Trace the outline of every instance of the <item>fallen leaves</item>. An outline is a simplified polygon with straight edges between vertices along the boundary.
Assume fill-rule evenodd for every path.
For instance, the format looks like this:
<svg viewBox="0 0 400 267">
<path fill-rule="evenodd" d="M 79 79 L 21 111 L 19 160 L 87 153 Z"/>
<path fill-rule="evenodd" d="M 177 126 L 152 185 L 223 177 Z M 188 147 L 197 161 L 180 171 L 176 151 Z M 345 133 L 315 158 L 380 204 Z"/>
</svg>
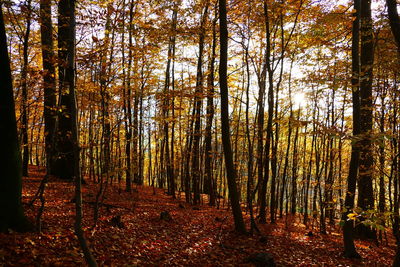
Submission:
<svg viewBox="0 0 400 267">
<path fill-rule="evenodd" d="M 218 209 L 204 205 L 195 210 L 184 204 L 186 208 L 181 208 L 184 197 L 174 200 L 160 189 L 155 189 L 157 195 L 153 195 L 153 188 L 145 187 L 137 187 L 135 198 L 135 209 L 132 211 L 132 195 L 118 190 L 117 186 L 110 186 L 106 194 L 106 203 L 116 206 L 108 210 L 104 207 L 100 208 L 100 216 L 97 226 L 93 228 L 93 205 L 84 205 L 84 228 L 91 248 L 99 264 L 103 266 L 175 265 L 192 266 L 204 266 L 249 265 L 246 261 L 249 255 L 265 252 L 271 253 L 279 266 L 387 266 L 391 264 L 395 249 L 393 237 L 389 236 L 389 245 L 373 246 L 366 242 L 357 242 L 358 250 L 364 260 L 350 260 L 342 257 L 342 237 L 337 228 L 330 229 L 331 234 L 325 235 L 318 234 L 317 229 L 307 229 L 293 218 L 289 229 L 284 219 L 273 225 L 258 225 L 267 241 L 261 241 L 260 236 L 254 235 L 245 236 L 236 234 L 233 230 L 233 222 L 230 212 L 225 209 Z M 52 180 L 46 190 L 46 205 L 43 216 L 44 228 L 43 233 L 20 233 L 0 234 L 0 266 L 75 266 L 84 265 L 83 255 L 79 248 L 73 230 L 74 212 L 74 204 L 69 202 L 73 195 L 73 184 Z M 38 187 L 41 177 L 39 172 L 36 177 L 24 179 L 23 201 L 28 202 Z M 89 183 L 85 188 L 84 201 L 92 201 L 98 186 Z M 121 216 L 125 228 L 113 227 L 110 222 L 114 216 Z M 168 211 L 174 219 L 169 221 L 160 220 L 161 211 Z M 38 205 L 33 208 L 25 210 L 29 217 L 34 217 Z M 311 230 L 312 236 L 306 235 Z"/>
</svg>

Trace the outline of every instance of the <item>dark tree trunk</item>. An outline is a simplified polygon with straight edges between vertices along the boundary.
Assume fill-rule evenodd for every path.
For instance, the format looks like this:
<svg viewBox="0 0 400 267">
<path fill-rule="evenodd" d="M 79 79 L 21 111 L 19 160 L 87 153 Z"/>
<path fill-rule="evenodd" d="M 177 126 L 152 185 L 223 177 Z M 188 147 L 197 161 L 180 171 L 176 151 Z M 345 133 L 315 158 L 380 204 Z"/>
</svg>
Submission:
<svg viewBox="0 0 400 267">
<path fill-rule="evenodd" d="M 292 177 L 292 181 L 291 189 L 292 187 L 291 196 L 291 209 L 290 211 L 292 215 L 296 214 L 296 210 L 297 192 L 298 191 L 297 186 L 297 176 L 298 170 L 297 172 L 298 166 L 298 142 L 299 130 L 300 126 L 297 121 L 296 123 L 296 128 L 293 142 L 293 146 L 292 167 L 292 174 L 291 172 Z M 298 122 L 300 118 L 300 116 L 301 110 L 299 106 L 297 117 Z"/>
<path fill-rule="evenodd" d="M 230 202 L 231 200 L 232 211 L 234 218 L 236 231 L 242 233 L 246 233 L 246 230 L 239 201 L 239 197 L 237 192 L 236 177 L 236 171 L 233 162 L 233 156 L 230 138 L 229 111 L 227 70 L 228 56 L 228 34 L 227 21 L 226 0 L 219 0 L 219 9 L 220 31 L 220 55 L 219 78 L 220 84 L 221 106 L 221 123 L 222 141 L 224 150 L 225 162 L 229 192 Z"/>
<path fill-rule="evenodd" d="M 101 108 L 102 135 L 101 137 L 101 157 L 100 161 L 101 167 L 100 182 L 100 186 L 96 194 L 94 209 L 94 225 L 97 224 L 99 213 L 99 202 L 101 202 L 102 197 L 106 190 L 109 181 L 111 168 L 110 169 L 111 157 L 111 119 L 109 113 L 110 94 L 108 89 L 109 77 L 107 70 L 107 66 L 112 63 L 112 48 L 111 50 L 109 60 L 107 57 L 110 44 L 111 20 L 112 6 L 109 2 L 106 8 L 107 17 L 105 27 L 105 32 L 100 54 L 100 78 L 99 76 L 100 84 Z M 114 30 L 113 35 L 114 37 Z"/>
<path fill-rule="evenodd" d="M 84 235 L 82 227 L 82 219 L 83 215 L 82 206 L 81 179 L 80 166 L 77 112 L 77 107 L 75 89 L 75 77 L 74 73 L 75 61 L 75 4 L 75 0 L 60 0 L 59 3 L 59 56 L 60 64 L 59 68 L 60 74 L 61 104 L 63 108 L 63 113 L 60 117 L 60 133 L 65 135 L 59 136 L 59 152 L 64 153 L 65 157 L 62 157 L 58 164 L 58 171 L 69 171 L 66 173 L 61 173 L 61 177 L 73 180 L 75 181 L 75 222 L 74 229 L 86 261 L 89 266 L 97 266 L 96 261 L 92 255 Z"/>
<path fill-rule="evenodd" d="M 139 109 L 138 111 L 139 103 L 139 94 L 138 71 L 139 67 L 138 60 L 136 57 L 136 50 L 133 59 L 133 86 L 134 90 L 133 109 L 132 133 L 132 147 L 133 151 L 132 155 L 133 169 L 133 175 L 134 183 L 138 184 L 138 185 L 142 184 L 142 180 L 139 176 L 139 163 L 138 140 L 138 123 Z M 134 43 L 137 43 L 136 39 Z M 135 28 L 132 29 L 135 31 Z"/>
<path fill-rule="evenodd" d="M 193 126 L 194 120 L 190 120 L 189 122 L 188 120 L 188 126 L 185 148 L 186 146 L 185 161 L 185 182 L 184 180 L 185 188 L 185 193 L 186 203 L 190 203 L 192 199 L 191 194 L 190 173 L 190 163 L 193 139 Z M 195 110 L 193 109 L 192 115 L 192 119 L 194 116 L 194 112 Z M 191 108 L 191 102 L 189 105 L 189 111 Z"/>
<path fill-rule="evenodd" d="M 388 14 L 390 26 L 395 39 L 397 46 L 399 52 L 400 50 L 400 20 L 397 9 L 397 1 L 395 0 L 386 0 L 387 5 L 388 9 Z"/>
<path fill-rule="evenodd" d="M 12 229 L 18 231 L 23 231 L 30 230 L 30 226 L 25 216 L 21 202 L 22 186 L 22 170 L 20 149 L 18 140 L 14 101 L 10 63 L 7 48 L 7 42 L 2 10 L 2 4 L 0 1 L 0 93 L 0 144 L 2 148 L 0 151 L 0 169 L 3 171 L 0 179 L 0 233 Z"/>
<path fill-rule="evenodd" d="M 192 182 L 194 194 L 193 203 L 196 204 L 200 204 L 200 175 L 201 171 L 200 166 L 200 150 L 201 128 L 201 116 L 203 88 L 203 53 L 204 49 L 205 29 L 205 25 L 207 21 L 209 2 L 208 0 L 204 9 L 204 13 L 202 14 L 201 21 L 199 37 L 199 53 L 197 65 L 196 86 L 194 100 L 194 120 L 193 143 L 192 168 Z"/>
<path fill-rule="evenodd" d="M 358 206 L 365 210 L 368 209 L 373 209 L 374 205 L 372 182 L 373 157 L 372 156 L 372 142 L 371 138 L 373 117 L 372 116 L 372 96 L 373 62 L 373 34 L 371 14 L 371 4 L 370 0 L 361 0 L 360 17 L 360 34 L 361 38 L 360 69 L 360 73 L 362 73 L 360 81 L 360 132 L 362 136 L 361 142 L 360 159 L 364 163 L 360 165 L 359 176 L 359 191 Z"/>
<path fill-rule="evenodd" d="M 132 57 L 133 35 L 133 15 L 135 6 L 134 1 L 131 1 L 129 8 L 129 30 L 128 37 L 129 39 L 128 59 L 127 76 L 124 75 L 125 82 L 124 87 L 124 112 L 125 132 L 125 136 L 126 142 L 125 146 L 126 162 L 125 180 L 126 184 L 125 187 L 125 191 L 131 192 L 132 182 L 131 152 L 132 138 L 132 106 L 131 102 L 132 100 L 131 79 Z"/>
<path fill-rule="evenodd" d="M 360 135 L 360 163 L 362 162 L 359 167 L 358 200 L 358 206 L 364 211 L 374 209 L 374 198 L 372 181 L 373 179 L 373 145 L 372 138 L 373 116 L 373 99 L 372 92 L 373 70 L 374 54 L 373 31 L 371 13 L 371 0 L 361 0 L 360 13 L 360 40 L 361 44 L 360 59 Z M 359 224 L 357 227 L 357 231 L 361 238 L 370 238 L 374 239 L 376 237 L 375 232 L 363 224 Z"/>
<path fill-rule="evenodd" d="M 109 3 L 107 6 L 107 16 L 105 28 L 105 34 L 101 52 L 100 61 L 100 78 L 99 76 L 100 84 L 101 108 L 102 117 L 101 115 L 102 126 L 102 130 L 101 147 L 102 151 L 101 164 L 101 182 L 104 176 L 108 182 L 108 179 L 110 170 L 111 154 L 111 150 L 110 146 L 111 140 L 111 124 L 109 112 L 110 94 L 108 88 L 109 79 L 108 77 L 107 68 L 108 64 L 111 64 L 112 58 L 112 53 L 110 53 L 110 59 L 107 58 L 110 41 L 111 23 L 111 19 L 112 5 Z M 102 194 L 101 189 L 99 192 L 100 196 Z"/>
<path fill-rule="evenodd" d="M 384 213 L 386 209 L 385 196 L 386 193 L 385 190 L 385 141 L 383 138 L 379 146 L 379 165 L 380 169 L 379 186 L 379 212 Z M 385 102 L 386 92 L 385 93 L 383 88 L 381 93 L 380 91 L 381 99 L 381 105 L 380 124 L 379 126 L 382 137 L 385 133 L 385 112 L 386 106 Z"/>
<path fill-rule="evenodd" d="M 171 81 L 175 81 L 173 77 L 174 73 L 171 73 L 171 64 L 174 60 L 174 56 L 176 39 L 177 16 L 178 14 L 178 4 L 175 4 L 173 11 L 171 25 L 172 34 L 169 39 L 168 50 L 168 55 L 164 88 L 163 113 L 163 120 L 164 142 L 164 147 L 163 154 L 164 152 L 167 179 L 168 185 L 168 191 L 175 199 L 175 191 L 176 189 L 174 173 L 171 154 L 174 153 L 169 149 L 173 149 L 173 136 L 169 137 L 169 125 L 168 121 L 170 101 L 171 95 L 170 89 L 171 85 Z M 170 138 L 171 140 L 171 148 L 170 145 Z"/>
<path fill-rule="evenodd" d="M 342 216 L 342 220 L 344 221 L 343 231 L 344 251 L 344 256 L 352 258 L 359 258 L 360 256 L 355 249 L 354 240 L 354 231 L 353 222 L 349 220 L 347 215 L 351 213 L 354 207 L 354 202 L 356 190 L 356 184 L 358 175 L 360 152 L 358 139 L 357 138 L 360 132 L 360 109 L 359 86 L 359 77 L 360 73 L 359 64 L 359 16 L 360 0 L 354 0 L 354 8 L 356 12 L 354 13 L 355 19 L 353 20 L 352 39 L 352 80 L 351 78 L 352 88 L 353 118 L 353 137 L 354 139 L 352 143 L 351 156 L 347 181 L 347 187 L 345 199 L 345 211 Z"/>
<path fill-rule="evenodd" d="M 63 0 L 59 2 L 58 29 L 58 41 L 59 87 L 59 111 L 56 144 L 57 157 L 56 157 L 54 169 L 54 175 L 55 175 L 62 179 L 72 180 L 74 176 L 74 168 L 71 168 L 71 163 L 74 162 L 74 144 L 72 138 L 73 117 L 71 113 L 73 109 L 75 85 L 74 62 L 73 63 L 74 54 L 70 51 L 74 50 L 74 43 L 70 40 L 73 35 L 72 31 L 76 23 L 71 21 L 74 16 L 71 12 L 75 4 L 73 0 Z"/>
<path fill-rule="evenodd" d="M 249 110 L 250 108 L 250 83 L 251 85 L 250 79 L 249 54 L 249 50 L 248 45 L 244 47 L 247 83 L 246 88 L 246 109 L 245 113 L 246 119 L 246 137 L 248 149 L 247 173 L 248 174 L 247 181 L 247 204 L 250 215 L 250 231 L 252 234 L 253 230 L 259 231 L 254 218 L 253 205 L 253 200 L 255 192 L 254 187 L 253 171 L 254 157 L 253 153 L 254 147 L 253 143 L 254 138 L 251 137 L 250 128 Z"/>
<path fill-rule="evenodd" d="M 213 21 L 212 40 L 212 48 L 209 66 L 209 73 L 207 79 L 207 104 L 206 111 L 207 115 L 206 117 L 205 138 L 205 161 L 205 193 L 209 193 L 209 205 L 214 206 L 215 204 L 215 181 L 213 177 L 212 158 L 213 157 L 212 150 L 212 127 L 214 115 L 214 105 L 213 101 L 214 93 L 214 69 L 216 46 L 216 25 L 218 17 L 217 16 L 217 7 L 215 7 L 215 13 Z"/>
<path fill-rule="evenodd" d="M 26 177 L 28 176 L 28 166 L 30 157 L 28 139 L 28 119 L 29 115 L 28 108 L 28 90 L 27 86 L 28 78 L 28 64 L 29 66 L 28 57 L 28 53 L 29 39 L 31 28 L 31 0 L 27 0 L 25 4 L 27 14 L 26 23 L 26 27 L 25 32 L 23 38 L 23 62 L 21 74 L 22 101 L 21 121 L 22 125 L 21 124 L 23 153 L 22 162 L 22 175 Z"/>
<path fill-rule="evenodd" d="M 45 132 L 45 141 L 46 163 L 47 173 L 52 175 L 54 160 L 54 141 L 56 122 L 56 115 L 55 111 L 56 103 L 56 86 L 55 73 L 56 75 L 55 66 L 55 58 L 53 40 L 52 31 L 53 33 L 53 27 L 51 17 L 51 0 L 40 0 L 40 23 L 42 52 L 43 70 L 44 98 L 44 110 Z"/>
<path fill-rule="evenodd" d="M 260 194 L 260 211 L 259 215 L 261 223 L 266 223 L 266 217 L 267 199 L 266 201 L 267 186 L 270 175 L 270 164 L 271 154 L 270 147 L 271 149 L 272 129 L 274 106 L 274 95 L 273 72 L 270 56 L 271 56 L 271 38 L 270 34 L 269 13 L 267 3 L 268 2 L 264 1 L 264 10 L 266 33 L 266 41 L 267 43 L 265 59 L 266 59 L 266 67 L 268 71 L 268 78 L 269 82 L 268 93 L 268 113 L 266 135 L 266 141 L 264 151 L 264 155 L 265 159 L 263 164 L 264 166 L 264 176 L 261 183 Z"/>
</svg>

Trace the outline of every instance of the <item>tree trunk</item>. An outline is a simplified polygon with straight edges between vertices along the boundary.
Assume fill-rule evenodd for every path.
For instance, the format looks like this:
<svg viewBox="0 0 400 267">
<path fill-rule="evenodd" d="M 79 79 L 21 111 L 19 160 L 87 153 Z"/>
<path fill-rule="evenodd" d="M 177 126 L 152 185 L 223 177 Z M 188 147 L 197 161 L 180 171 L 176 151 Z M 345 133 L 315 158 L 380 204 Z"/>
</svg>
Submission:
<svg viewBox="0 0 400 267">
<path fill-rule="evenodd" d="M 66 173 L 61 176 L 75 181 L 75 222 L 74 229 L 86 261 L 89 266 L 97 266 L 96 261 L 91 253 L 82 228 L 82 219 L 83 215 L 82 206 L 81 179 L 79 153 L 78 125 L 77 118 L 77 107 L 75 89 L 75 77 L 74 73 L 75 61 L 75 24 L 75 0 L 60 0 L 59 5 L 59 56 L 60 64 L 59 68 L 60 73 L 61 103 L 65 108 L 63 106 L 63 113 L 60 119 L 60 132 L 67 135 L 59 137 L 61 142 L 60 144 L 61 152 L 68 153 L 59 164 L 63 164 L 59 171 L 67 168 L 71 169 Z M 70 161 L 65 162 L 66 159 L 70 159 Z M 65 175 L 71 175 L 70 177 Z"/>
<path fill-rule="evenodd" d="M 198 205 L 200 202 L 200 162 L 200 150 L 201 128 L 201 116 L 203 88 L 203 60 L 205 32 L 205 28 L 207 20 L 208 13 L 209 1 L 207 1 L 202 15 L 201 20 L 199 38 L 199 54 L 197 64 L 196 86 L 194 100 L 194 122 L 193 141 L 192 172 L 192 182 L 194 194 L 193 203 Z"/>
<path fill-rule="evenodd" d="M 131 87 L 131 78 L 132 58 L 132 54 L 133 38 L 132 34 L 133 28 L 133 17 L 134 9 L 135 5 L 133 0 L 132 0 L 129 7 L 129 18 L 128 37 L 129 41 L 128 52 L 128 57 L 127 76 L 124 75 L 125 82 L 124 85 L 124 111 L 125 133 L 125 147 L 126 161 L 125 180 L 126 184 L 125 187 L 125 191 L 131 192 L 132 182 L 131 152 L 132 126 L 132 117 L 131 96 L 132 92 Z M 125 59 L 124 54 L 123 55 L 123 59 Z"/>
<path fill-rule="evenodd" d="M 176 39 L 177 16 L 178 14 L 178 4 L 176 3 L 173 8 L 171 31 L 172 31 L 171 35 L 169 39 L 168 48 L 168 52 L 167 65 L 165 75 L 165 80 L 163 96 L 164 97 L 162 110 L 163 114 L 163 120 L 164 142 L 164 149 L 163 151 L 165 159 L 165 164 L 166 168 L 165 172 L 167 176 L 168 186 L 168 193 L 172 195 L 175 199 L 175 190 L 176 190 L 174 173 L 171 162 L 173 159 L 171 156 L 172 150 L 171 152 L 173 136 L 169 137 L 169 125 L 168 120 L 170 104 L 170 99 L 171 95 L 170 90 L 171 83 L 174 79 L 171 74 L 171 62 L 174 61 L 174 55 Z M 170 138 L 171 140 L 171 148 L 170 145 Z"/>
<path fill-rule="evenodd" d="M 43 76 L 44 98 L 44 124 L 46 160 L 46 168 L 47 174 L 52 174 L 54 161 L 54 141 L 56 122 L 56 115 L 55 111 L 56 103 L 56 72 L 54 64 L 55 60 L 53 40 L 53 24 L 51 20 L 51 0 L 40 0 L 40 30 L 42 46 Z"/>
<path fill-rule="evenodd" d="M 26 27 L 25 32 L 23 38 L 23 62 L 21 74 L 22 101 L 21 121 L 22 125 L 22 145 L 23 149 L 22 168 L 22 175 L 26 177 L 28 176 L 28 165 L 30 157 L 28 139 L 28 119 L 29 115 L 28 110 L 28 90 L 27 86 L 28 78 L 28 64 L 29 66 L 28 57 L 28 53 L 29 39 L 31 28 L 31 0 L 27 0 L 25 4 L 27 14 L 26 23 Z"/>
<path fill-rule="evenodd" d="M 298 192 L 297 185 L 297 176 L 298 170 L 297 172 L 298 166 L 298 142 L 299 130 L 300 126 L 298 122 L 300 119 L 301 108 L 299 106 L 298 108 L 298 112 L 297 117 L 296 128 L 293 142 L 293 146 L 292 167 L 292 174 L 291 172 L 292 177 L 292 181 L 291 189 L 292 187 L 291 196 L 291 214 L 294 215 L 296 214 L 296 210 L 297 190 Z"/>
<path fill-rule="evenodd" d="M 206 116 L 205 139 L 204 137 L 205 147 L 205 193 L 209 193 L 209 205 L 214 207 L 215 203 L 215 184 L 213 176 L 212 160 L 213 156 L 212 147 L 212 128 L 214 113 L 214 105 L 213 101 L 214 93 L 214 69 L 216 46 L 216 25 L 218 17 L 217 16 L 217 6 L 215 6 L 215 13 L 213 21 L 212 40 L 212 49 L 210 58 L 209 69 L 209 73 L 207 79 L 207 105 L 206 110 L 207 116 Z"/>
<path fill-rule="evenodd" d="M 265 59 L 266 57 L 266 67 L 268 71 L 268 78 L 269 82 L 268 93 L 268 114 L 266 134 L 266 141 L 264 151 L 264 155 L 265 159 L 263 164 L 264 166 L 264 176 L 262 180 L 260 192 L 260 211 L 259 215 L 261 224 L 266 222 L 266 212 L 267 202 L 266 200 L 267 186 L 270 174 L 270 166 L 271 152 L 270 150 L 271 146 L 272 132 L 272 128 L 274 108 L 274 95 L 273 72 L 270 56 L 271 56 L 271 41 L 269 21 L 269 13 L 267 3 L 267 1 L 264 1 L 264 10 L 266 33 L 266 41 L 267 43 Z"/>
<path fill-rule="evenodd" d="M 345 210 L 342 216 L 342 220 L 344 221 L 343 231 L 344 251 L 344 256 L 352 258 L 359 258 L 360 256 L 355 249 L 354 240 L 354 231 L 353 222 L 349 220 L 347 215 L 351 213 L 354 207 L 354 202 L 356 190 L 356 185 L 358 173 L 360 153 L 359 143 L 357 138 L 360 132 L 360 109 L 359 86 L 359 76 L 360 72 L 359 65 L 359 18 L 360 0 L 354 0 L 354 8 L 356 12 L 354 13 L 355 19 L 353 20 L 352 39 L 352 80 L 351 78 L 352 88 L 353 116 L 353 137 L 354 139 L 352 143 L 351 156 L 347 181 L 347 187 L 345 199 Z"/>
<path fill-rule="evenodd" d="M 362 162 L 359 167 L 358 192 L 359 192 L 358 201 L 358 206 L 364 211 L 374 209 L 374 200 L 372 180 L 373 178 L 373 144 L 372 140 L 373 116 L 372 85 L 373 75 L 374 50 L 372 21 L 371 14 L 371 0 L 361 0 L 360 13 L 360 39 L 361 43 L 360 64 L 360 71 L 361 75 L 360 80 L 360 132 L 361 136 L 360 145 L 360 162 Z M 363 224 L 359 224 L 357 230 L 362 238 L 376 238 L 375 232 Z"/>
<path fill-rule="evenodd" d="M 390 26 L 395 39 L 397 46 L 399 52 L 400 50 L 400 20 L 397 9 L 397 1 L 395 0 L 386 0 L 386 2 L 388 9 L 388 14 Z"/>
<path fill-rule="evenodd" d="M 75 4 L 73 0 L 64 0 L 59 2 L 58 29 L 58 44 L 59 78 L 59 89 L 60 93 L 59 100 L 59 109 L 56 145 L 57 155 L 54 168 L 54 174 L 60 178 L 72 181 L 74 174 L 74 169 L 70 167 L 74 159 L 74 145 L 71 136 L 72 135 L 73 119 L 71 113 L 74 107 L 71 105 L 73 104 L 72 97 L 74 97 L 75 84 L 73 54 L 75 44 L 71 42 L 72 34 L 76 22 L 72 21 L 74 14 L 71 13 Z"/>
<path fill-rule="evenodd" d="M 239 197 L 237 193 L 236 176 L 236 171 L 233 162 L 233 155 L 231 145 L 230 136 L 229 111 L 227 69 L 228 57 L 228 32 L 227 23 L 226 0 L 219 0 L 219 9 L 220 31 L 220 57 L 219 76 L 220 84 L 221 106 L 221 123 L 222 141 L 224 150 L 225 162 L 230 199 L 235 223 L 235 229 L 240 233 L 246 233 L 246 230 L 239 201 Z"/>
<path fill-rule="evenodd" d="M 20 149 L 18 140 L 14 101 L 10 63 L 7 48 L 7 44 L 5 28 L 2 9 L 2 4 L 0 1 L 0 73 L 3 75 L 0 75 L 0 118 L 0 144 L 2 148 L 0 151 L 0 169 L 3 171 L 0 179 L 0 232 L 4 232 L 10 229 L 18 231 L 26 231 L 31 229 L 30 225 L 25 217 L 21 201 L 22 187 L 22 170 Z"/>
</svg>

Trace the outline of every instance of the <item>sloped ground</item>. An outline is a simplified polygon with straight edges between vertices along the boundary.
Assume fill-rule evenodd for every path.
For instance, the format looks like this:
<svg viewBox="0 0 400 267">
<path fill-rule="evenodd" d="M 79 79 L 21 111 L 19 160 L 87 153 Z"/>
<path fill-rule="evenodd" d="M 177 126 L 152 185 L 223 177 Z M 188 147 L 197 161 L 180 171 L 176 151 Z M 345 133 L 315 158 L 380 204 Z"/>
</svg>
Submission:
<svg viewBox="0 0 400 267">
<path fill-rule="evenodd" d="M 314 235 L 310 237 L 306 236 L 307 231 L 302 225 L 292 221 L 288 222 L 283 220 L 274 225 L 258 225 L 267 238 L 261 240 L 259 235 L 240 236 L 233 231 L 233 222 L 230 212 L 225 209 L 218 209 L 204 205 L 194 208 L 184 203 L 184 197 L 174 200 L 162 190 L 149 187 L 135 187 L 135 192 L 130 194 L 111 185 L 107 190 L 105 202 L 113 206 L 100 208 L 100 216 L 97 227 L 93 228 L 93 205 L 88 204 L 84 205 L 86 234 L 93 252 L 101 266 L 158 266 L 162 265 L 185 266 L 224 266 L 231 265 L 252 266 L 246 261 L 250 254 L 262 252 L 272 253 L 278 266 L 390 266 L 394 255 L 395 248 L 392 236 L 388 233 L 389 245 L 384 244 L 379 246 L 365 242 L 358 242 L 357 247 L 364 260 L 349 260 L 342 257 L 342 235 L 334 229 L 329 235 L 320 235 L 313 231 Z M 73 185 L 58 180 L 49 182 L 45 192 L 46 205 L 43 215 L 43 233 L 18 233 L 0 234 L 0 266 L 84 266 L 84 260 L 73 231 L 74 212 L 73 193 Z M 30 178 L 24 178 L 23 202 L 27 203 L 35 194 L 43 175 L 38 169 L 32 169 Z M 84 186 L 84 201 L 89 202 L 94 201 L 98 186 L 90 184 Z M 37 200 L 35 206 L 26 210 L 27 215 L 33 219 L 40 204 Z M 120 228 L 111 222 L 112 218 L 120 214 L 124 228 Z M 161 211 L 169 211 L 173 220 L 160 220 Z"/>
</svg>

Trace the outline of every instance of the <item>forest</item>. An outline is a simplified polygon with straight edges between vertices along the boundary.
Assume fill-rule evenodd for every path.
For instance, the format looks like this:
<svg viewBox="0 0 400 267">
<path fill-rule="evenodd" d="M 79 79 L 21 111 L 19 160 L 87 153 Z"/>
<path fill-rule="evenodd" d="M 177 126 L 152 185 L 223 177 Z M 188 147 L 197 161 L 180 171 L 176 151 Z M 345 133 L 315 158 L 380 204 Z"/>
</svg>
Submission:
<svg viewBox="0 0 400 267">
<path fill-rule="evenodd" d="M 0 0 L 0 266 L 271 266 L 400 266 L 400 93 L 397 82 L 400 59 L 400 19 L 396 0 L 125 0 Z"/>
</svg>

